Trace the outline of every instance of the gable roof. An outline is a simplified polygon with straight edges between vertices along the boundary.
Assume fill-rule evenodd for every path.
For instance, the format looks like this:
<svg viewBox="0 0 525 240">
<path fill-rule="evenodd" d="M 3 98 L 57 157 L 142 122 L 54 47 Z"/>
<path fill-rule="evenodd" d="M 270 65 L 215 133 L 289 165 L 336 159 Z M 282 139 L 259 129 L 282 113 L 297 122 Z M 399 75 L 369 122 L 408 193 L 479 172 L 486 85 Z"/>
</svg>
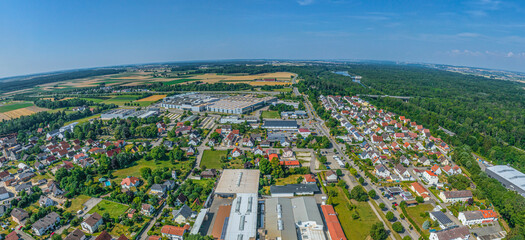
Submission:
<svg viewBox="0 0 525 240">
<path fill-rule="evenodd" d="M 168 225 L 166 225 L 162 227 L 161 232 L 163 234 L 179 236 L 183 236 L 185 231 L 189 228 L 189 225 L 185 225 L 184 227 L 179 227 Z"/>
</svg>

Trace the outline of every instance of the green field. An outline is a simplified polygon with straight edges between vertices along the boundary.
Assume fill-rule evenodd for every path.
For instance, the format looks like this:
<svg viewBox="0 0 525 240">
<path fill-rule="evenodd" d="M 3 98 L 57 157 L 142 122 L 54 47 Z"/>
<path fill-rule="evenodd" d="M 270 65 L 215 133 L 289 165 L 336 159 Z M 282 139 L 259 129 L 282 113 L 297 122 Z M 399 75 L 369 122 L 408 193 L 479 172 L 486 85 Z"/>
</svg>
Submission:
<svg viewBox="0 0 525 240">
<path fill-rule="evenodd" d="M 348 204 L 350 203 L 343 191 L 340 187 L 329 187 L 328 185 L 327 190 L 337 190 L 337 196 L 332 198 L 333 203 L 335 210 L 338 214 L 339 219 L 346 236 L 349 239 L 366 239 L 370 232 L 371 226 L 375 223 L 379 221 L 370 206 L 367 202 L 360 202 L 352 201 L 352 205 L 356 205 L 356 210 L 349 211 Z M 358 219 L 354 220 L 352 216 L 354 211 L 356 211 L 359 215 Z"/>
<path fill-rule="evenodd" d="M 0 106 L 0 113 L 6 112 L 23 108 L 33 106 L 34 104 L 30 102 L 14 102 L 16 103 L 5 104 L 7 105 Z"/>
<path fill-rule="evenodd" d="M 92 198 L 86 195 L 79 195 L 71 200 L 71 206 L 66 209 L 74 213 L 75 213 L 79 210 L 82 210 L 83 208 L 83 204 Z"/>
<path fill-rule="evenodd" d="M 87 122 L 91 119 L 98 118 L 102 115 L 101 114 L 97 114 L 95 115 L 89 116 L 81 119 L 75 120 L 68 122 L 67 122 L 63 125 L 67 125 L 74 122 L 83 123 Z"/>
<path fill-rule="evenodd" d="M 427 234 L 429 233 L 429 230 L 425 230 L 422 228 L 422 224 L 427 220 L 431 220 L 430 219 L 429 217 L 422 217 L 421 214 L 423 213 L 432 211 L 433 207 L 431 204 L 419 204 L 419 205 L 411 207 L 407 207 L 406 209 L 407 213 L 416 223 L 421 229 L 421 230 Z"/>
<path fill-rule="evenodd" d="M 154 170 L 158 168 L 162 168 L 166 167 L 176 169 L 182 171 L 182 175 L 192 170 L 192 161 L 189 160 L 185 161 L 177 162 L 174 164 L 171 163 L 171 161 L 157 161 L 152 160 L 148 161 L 142 159 L 137 161 L 135 165 L 124 169 L 120 169 L 111 174 L 116 177 L 110 181 L 116 181 L 116 183 L 120 183 L 122 179 L 126 178 L 127 176 L 131 176 L 140 177 L 140 169 L 144 167 L 148 167 Z"/>
<path fill-rule="evenodd" d="M 282 88 L 280 89 L 273 89 L 273 91 L 278 92 L 291 92 L 292 90 L 292 88 Z"/>
<path fill-rule="evenodd" d="M 275 184 L 275 185 L 279 185 L 296 184 L 297 182 L 297 180 L 298 178 L 304 176 L 300 174 L 296 174 L 294 175 L 289 175 L 289 176 L 284 178 L 280 178 L 276 179 Z"/>
<path fill-rule="evenodd" d="M 278 111 L 264 111 L 262 112 L 262 116 L 263 118 L 274 119 L 279 119 L 280 117 L 280 115 Z"/>
<path fill-rule="evenodd" d="M 103 214 L 107 212 L 110 216 L 112 218 L 117 218 L 123 214 L 125 213 L 128 208 L 128 206 L 118 203 L 106 200 L 102 200 L 101 202 L 91 209 L 88 213 L 92 213 L 96 212 L 102 216 Z"/>
<path fill-rule="evenodd" d="M 178 79 L 166 82 L 164 82 L 164 85 L 170 85 L 182 83 L 187 82 L 201 80 L 199 79 L 190 79 L 186 78 L 184 79 Z"/>
<path fill-rule="evenodd" d="M 199 167 L 206 166 L 207 169 L 222 169 L 220 160 L 222 156 L 227 156 L 227 150 L 218 150 L 214 151 L 210 150 L 204 150 L 201 162 Z"/>
</svg>

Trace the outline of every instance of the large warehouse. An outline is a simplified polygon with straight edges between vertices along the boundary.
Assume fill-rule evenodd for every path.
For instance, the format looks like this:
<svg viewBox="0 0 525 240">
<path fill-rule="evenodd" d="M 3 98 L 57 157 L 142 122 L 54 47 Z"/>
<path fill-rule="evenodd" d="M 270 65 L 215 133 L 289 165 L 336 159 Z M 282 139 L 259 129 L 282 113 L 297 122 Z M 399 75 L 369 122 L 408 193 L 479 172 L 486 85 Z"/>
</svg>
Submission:
<svg viewBox="0 0 525 240">
<path fill-rule="evenodd" d="M 225 169 L 221 175 L 220 179 L 215 190 L 215 194 L 221 197 L 233 197 L 237 194 L 242 193 L 258 193 L 259 178 L 260 172 L 259 170 L 237 169 Z"/>
<path fill-rule="evenodd" d="M 211 112 L 227 113 L 234 114 L 242 114 L 254 111 L 256 109 L 262 107 L 278 100 L 274 97 L 265 97 L 259 98 L 254 95 L 246 95 L 244 96 L 232 96 L 215 102 L 207 106 L 207 110 Z"/>
<path fill-rule="evenodd" d="M 271 130 L 297 130 L 298 128 L 298 126 L 297 121 L 273 120 L 265 120 L 263 125 L 262 128 L 265 128 Z"/>
<path fill-rule="evenodd" d="M 509 189 L 513 190 L 517 192 L 521 195 L 525 197 L 525 174 L 509 166 L 505 165 L 498 165 L 486 168 L 487 175 L 497 180 Z"/>
</svg>

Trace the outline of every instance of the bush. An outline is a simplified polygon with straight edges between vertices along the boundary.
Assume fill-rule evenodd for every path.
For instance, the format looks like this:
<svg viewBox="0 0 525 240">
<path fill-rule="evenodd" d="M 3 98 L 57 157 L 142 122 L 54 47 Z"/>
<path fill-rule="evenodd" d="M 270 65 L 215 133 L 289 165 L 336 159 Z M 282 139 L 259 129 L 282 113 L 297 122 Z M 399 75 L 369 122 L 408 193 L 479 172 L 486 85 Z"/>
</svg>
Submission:
<svg viewBox="0 0 525 240">
<path fill-rule="evenodd" d="M 391 211 L 388 211 L 386 214 L 386 216 L 387 220 L 392 221 L 393 220 L 395 216 L 394 215 Z"/>
</svg>

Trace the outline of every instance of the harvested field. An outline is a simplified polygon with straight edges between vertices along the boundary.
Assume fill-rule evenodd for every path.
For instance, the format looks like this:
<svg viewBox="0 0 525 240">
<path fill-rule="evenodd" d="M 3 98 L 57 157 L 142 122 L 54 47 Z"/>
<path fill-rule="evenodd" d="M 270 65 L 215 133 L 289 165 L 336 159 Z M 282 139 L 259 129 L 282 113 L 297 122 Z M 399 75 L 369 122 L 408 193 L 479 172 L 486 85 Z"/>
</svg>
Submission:
<svg viewBox="0 0 525 240">
<path fill-rule="evenodd" d="M 2 113 L 0 113 L 0 120 L 6 120 L 18 118 L 22 116 L 31 115 L 35 113 L 43 111 L 47 111 L 48 109 L 35 106 L 29 106 L 31 107 L 27 107 L 9 111 Z"/>
<path fill-rule="evenodd" d="M 137 100 L 137 102 L 150 101 L 156 101 L 164 98 L 168 95 L 154 95 L 141 99 Z"/>
</svg>

